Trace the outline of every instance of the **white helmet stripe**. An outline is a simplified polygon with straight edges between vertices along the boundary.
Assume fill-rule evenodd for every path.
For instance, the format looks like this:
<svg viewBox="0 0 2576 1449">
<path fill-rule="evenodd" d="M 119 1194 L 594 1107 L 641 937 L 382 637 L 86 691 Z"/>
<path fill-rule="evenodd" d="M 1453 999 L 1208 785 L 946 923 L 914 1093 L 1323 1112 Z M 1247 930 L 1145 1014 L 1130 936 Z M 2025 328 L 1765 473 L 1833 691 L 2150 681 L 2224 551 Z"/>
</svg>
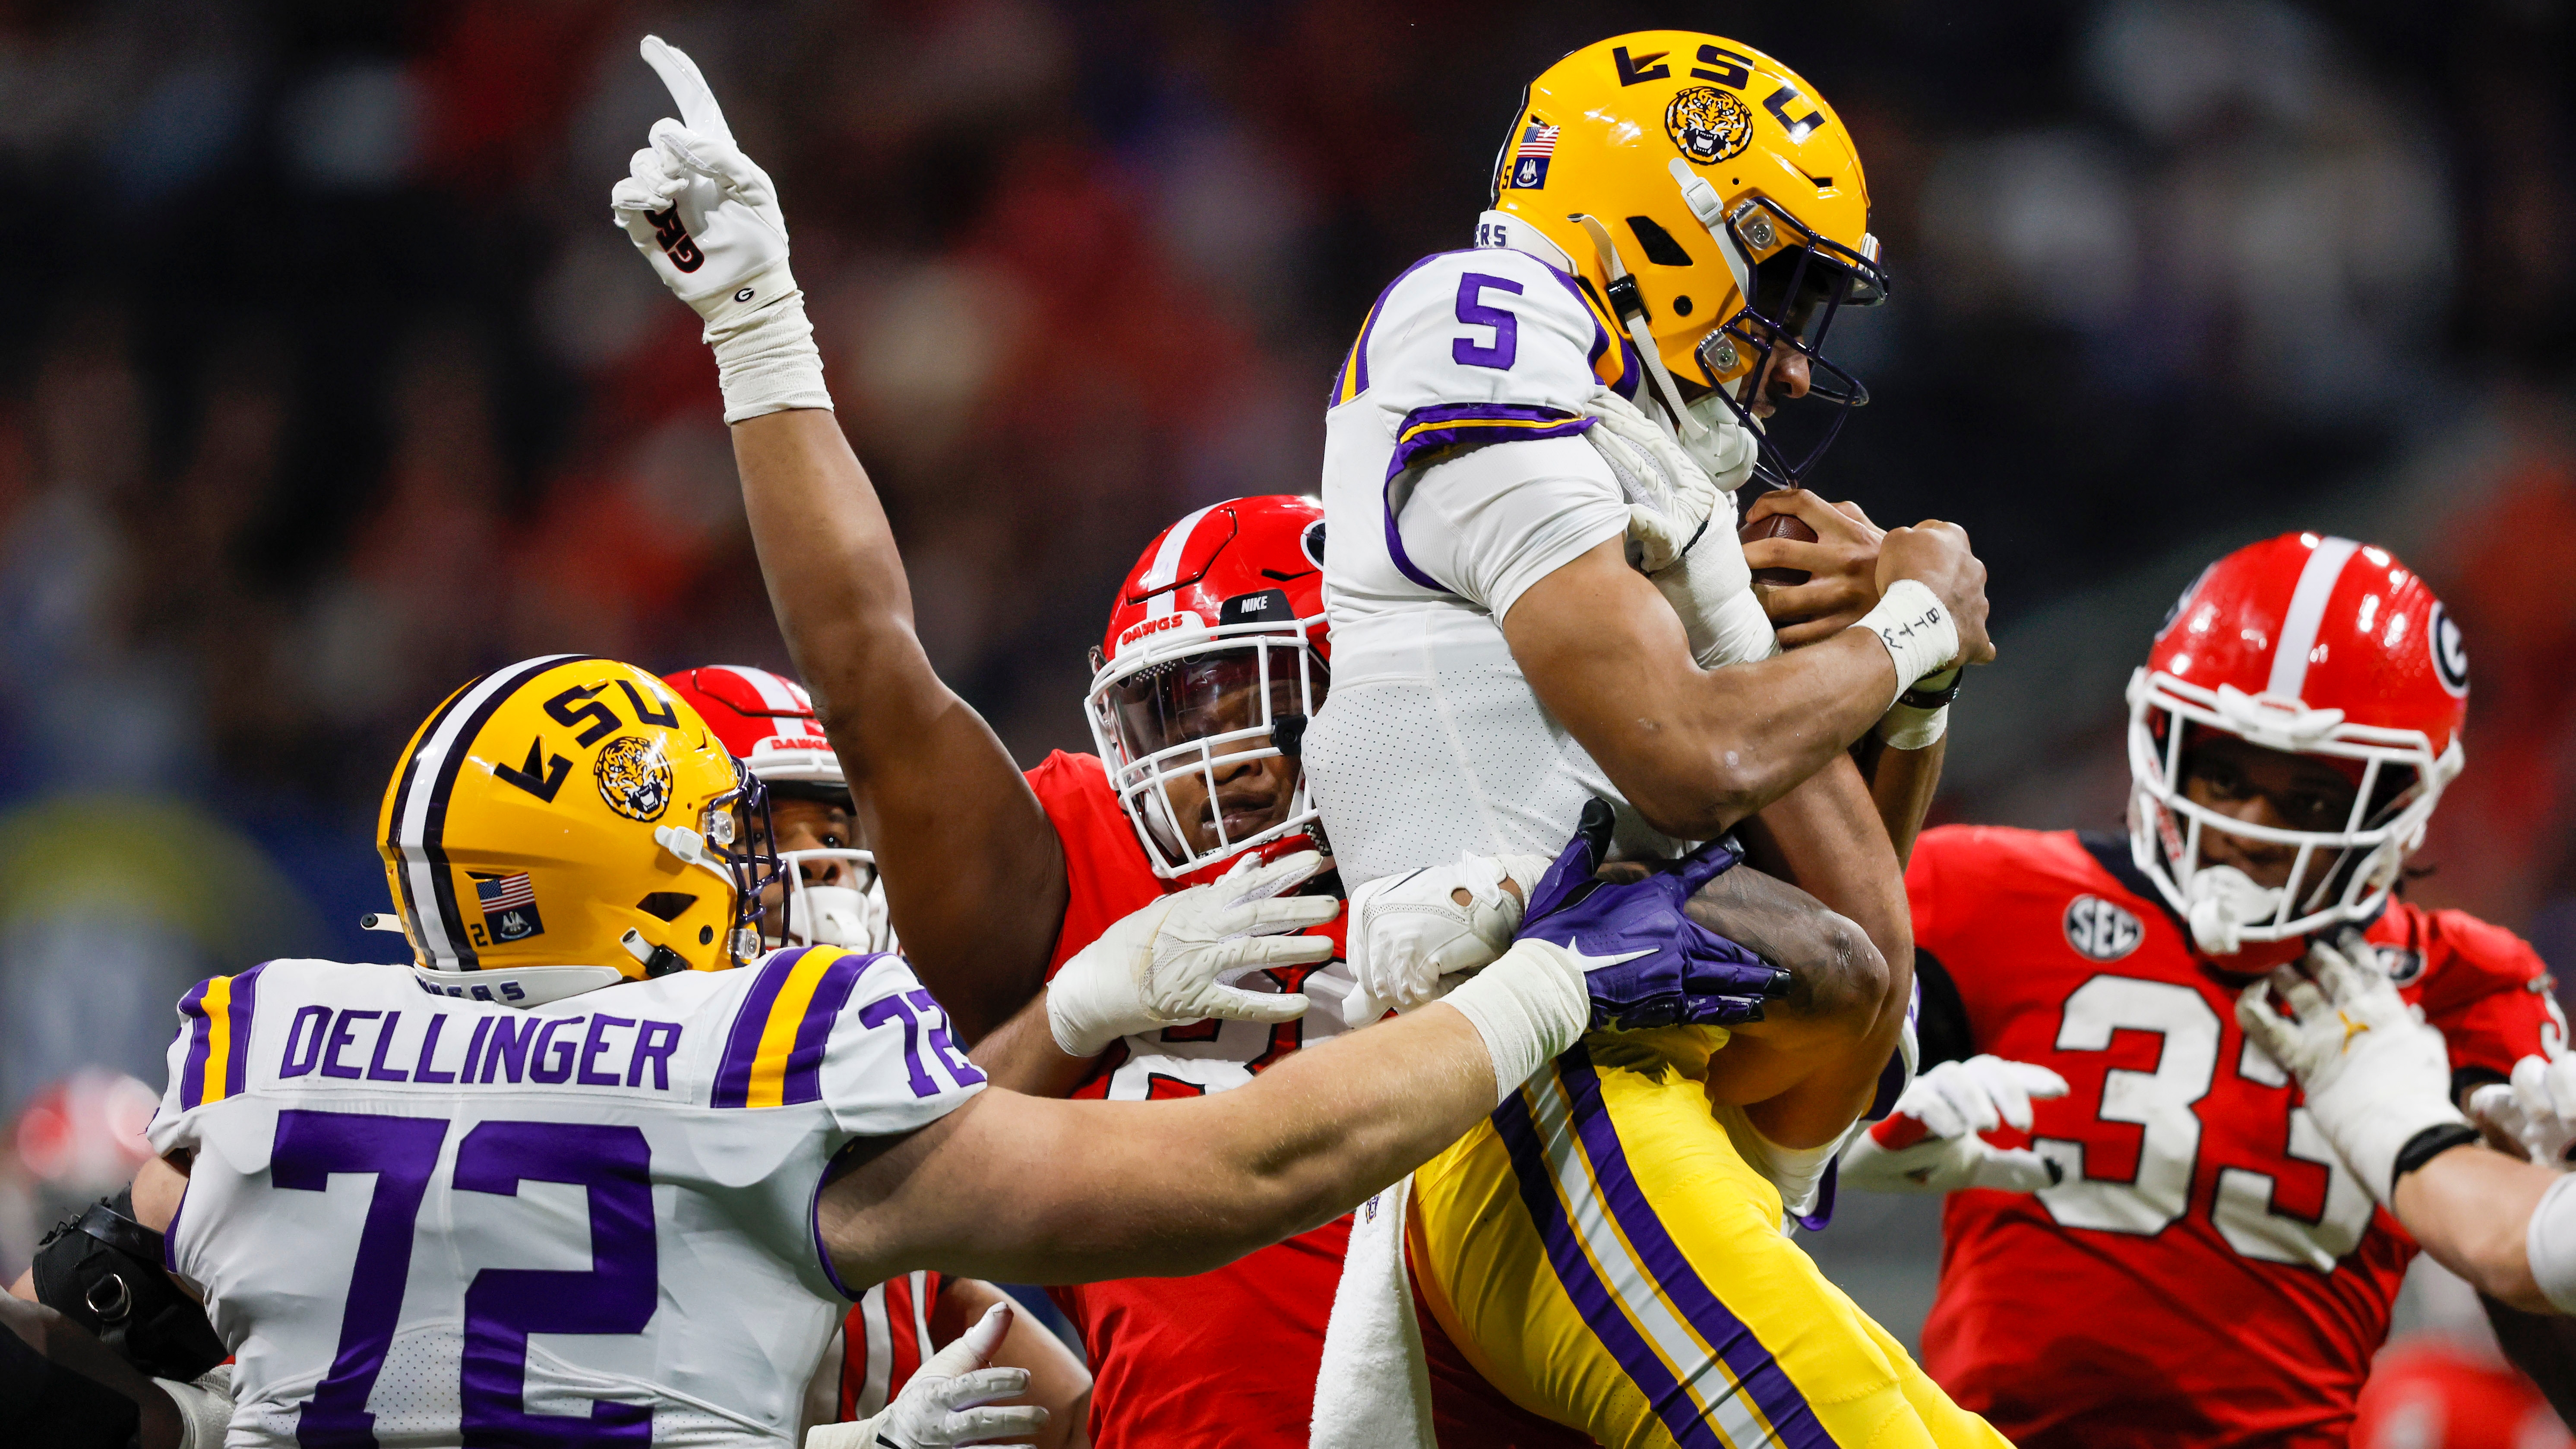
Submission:
<svg viewBox="0 0 2576 1449">
<path fill-rule="evenodd" d="M 2280 699 L 2301 700 L 2312 650 L 2323 621 L 2324 611 L 2344 568 L 2359 546 L 2354 540 L 2330 536 L 2321 540 L 2304 565 L 2275 645 L 2267 693 Z"/>
<path fill-rule="evenodd" d="M 1216 505 L 1210 505 L 1188 515 L 1174 525 L 1167 535 L 1152 564 L 1139 579 L 1139 588 L 1146 591 L 1167 590 L 1176 578 L 1190 538 L 1199 524 Z M 1147 603 L 1147 618 L 1167 617 L 1174 609 L 1174 593 L 1167 591 L 1155 595 Z"/>
<path fill-rule="evenodd" d="M 473 964 L 472 947 L 460 937 L 463 922 L 457 910 L 441 842 L 433 828 L 433 806 L 443 803 L 455 773 L 459 749 L 470 740 L 495 705 L 529 679 L 560 664 L 589 656 L 561 654 L 530 660 L 486 676 L 464 692 L 442 713 L 407 764 L 403 792 L 395 807 L 390 843 L 402 860 L 402 878 L 421 946 L 434 968 L 446 968 L 450 963 Z"/>
</svg>

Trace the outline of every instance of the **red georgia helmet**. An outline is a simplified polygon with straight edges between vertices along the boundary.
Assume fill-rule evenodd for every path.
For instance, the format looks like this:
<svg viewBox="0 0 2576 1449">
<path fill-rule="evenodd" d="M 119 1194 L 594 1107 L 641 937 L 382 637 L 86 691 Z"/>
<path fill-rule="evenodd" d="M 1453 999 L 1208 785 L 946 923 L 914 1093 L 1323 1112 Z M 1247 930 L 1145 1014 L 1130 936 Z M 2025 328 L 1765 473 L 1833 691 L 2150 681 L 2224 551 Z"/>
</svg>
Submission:
<svg viewBox="0 0 2576 1449">
<path fill-rule="evenodd" d="M 797 682 L 770 671 L 746 666 L 707 666 L 669 674 L 664 680 L 704 718 L 725 746 L 766 786 L 774 800 L 803 798 L 848 804 L 845 775 L 815 714 L 809 693 Z M 766 946 L 833 945 L 874 952 L 896 949 L 882 883 L 872 852 L 847 846 L 784 851 L 777 854 L 785 894 L 765 907 L 760 925 Z"/>
<path fill-rule="evenodd" d="M 2208 567 L 2179 600 L 2129 687 L 2134 860 L 2192 925 L 2197 943 L 2210 955 L 2231 955 L 2245 943 L 2287 940 L 2342 922 L 2365 923 L 2377 915 L 2446 784 L 2461 771 L 2468 676 L 2460 630 L 2422 579 L 2382 548 L 2313 533 L 2290 533 L 2240 549 Z M 2260 747 L 2357 763 L 2359 788 L 2351 815 L 2339 831 L 2299 830 L 2248 824 L 2195 804 L 2182 794 L 2186 746 L 2196 727 L 2234 735 Z M 2200 863 L 2204 830 L 2300 849 L 2288 881 L 2276 890 L 2254 886 L 2240 871 Z"/>
<path fill-rule="evenodd" d="M 1324 700 L 1330 663 L 1321 574 L 1325 530 L 1323 509 L 1313 498 L 1276 495 L 1230 500 L 1188 514 L 1152 541 L 1120 588 L 1095 665 L 1087 706 L 1093 737 L 1121 803 L 1159 876 L 1175 878 L 1309 827 L 1317 817 L 1300 770 L 1285 814 L 1254 827 L 1227 825 L 1222 809 L 1213 813 L 1215 842 L 1203 850 L 1190 845 L 1167 787 L 1175 779 L 1198 775 L 1203 801 L 1219 800 L 1219 770 L 1296 752 L 1305 721 Z"/>
<path fill-rule="evenodd" d="M 809 693 L 795 681 L 767 670 L 746 666 L 707 666 L 668 674 L 665 679 L 706 721 L 726 747 L 766 784 L 800 782 L 835 787 L 846 786 L 842 769 L 816 716 Z"/>
</svg>

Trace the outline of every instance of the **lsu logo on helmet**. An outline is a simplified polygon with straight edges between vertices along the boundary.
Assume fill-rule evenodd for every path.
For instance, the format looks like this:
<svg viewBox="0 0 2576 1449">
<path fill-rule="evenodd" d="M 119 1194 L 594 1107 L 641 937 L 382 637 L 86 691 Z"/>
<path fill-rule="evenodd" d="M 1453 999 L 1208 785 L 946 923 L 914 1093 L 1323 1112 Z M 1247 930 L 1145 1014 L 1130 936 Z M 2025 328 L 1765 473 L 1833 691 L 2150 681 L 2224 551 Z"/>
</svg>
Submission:
<svg viewBox="0 0 2576 1449">
<path fill-rule="evenodd" d="M 670 766 L 654 743 L 638 736 L 626 735 L 610 740 L 601 750 L 593 766 L 602 798 L 619 814 L 633 820 L 648 823 L 660 818 L 669 806 L 672 782 Z"/>
<path fill-rule="evenodd" d="M 1741 154 L 1752 141 L 1752 115 L 1740 98 L 1710 86 L 1692 86 L 1679 92 L 1665 111 L 1665 125 L 1668 136 L 1687 159 L 1705 167 Z"/>
</svg>

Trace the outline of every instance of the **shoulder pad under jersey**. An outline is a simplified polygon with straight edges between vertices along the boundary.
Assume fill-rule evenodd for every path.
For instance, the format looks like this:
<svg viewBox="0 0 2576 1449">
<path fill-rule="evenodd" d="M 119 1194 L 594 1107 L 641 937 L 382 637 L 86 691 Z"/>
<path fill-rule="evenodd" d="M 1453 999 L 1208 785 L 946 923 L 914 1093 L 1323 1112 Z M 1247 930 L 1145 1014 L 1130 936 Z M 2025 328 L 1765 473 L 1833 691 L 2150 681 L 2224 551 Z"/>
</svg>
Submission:
<svg viewBox="0 0 2576 1449">
<path fill-rule="evenodd" d="M 1436 427 L 1447 432 L 1438 443 L 1460 442 L 1472 431 L 1515 436 L 1555 436 L 1580 430 L 1586 400 L 1601 385 L 1633 398 L 1640 372 L 1633 348 L 1620 337 L 1573 277 L 1522 251 L 1483 247 L 1426 256 L 1398 277 L 1376 301 L 1337 379 L 1331 405 L 1366 399 L 1405 435 Z"/>
</svg>

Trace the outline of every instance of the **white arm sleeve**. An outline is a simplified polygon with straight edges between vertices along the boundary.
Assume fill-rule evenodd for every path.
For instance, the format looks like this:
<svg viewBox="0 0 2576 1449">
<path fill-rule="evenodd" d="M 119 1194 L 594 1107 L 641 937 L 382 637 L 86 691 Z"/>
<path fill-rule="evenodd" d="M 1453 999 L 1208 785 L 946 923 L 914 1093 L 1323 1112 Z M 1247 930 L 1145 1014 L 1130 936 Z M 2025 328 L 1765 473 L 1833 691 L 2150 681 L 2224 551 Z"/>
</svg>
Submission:
<svg viewBox="0 0 2576 1449">
<path fill-rule="evenodd" d="M 1406 551 L 1427 573 L 1501 620 L 1529 587 L 1598 544 L 1625 535 L 1630 511 L 1610 465 L 1580 436 L 1490 444 L 1427 469 L 1403 504 L 1398 523 Z"/>
<path fill-rule="evenodd" d="M 2576 1316 L 2576 1175 L 2562 1176 L 2546 1190 L 2533 1211 L 2526 1232 L 2526 1252 L 2531 1273 L 2542 1294 L 2560 1312 Z"/>
</svg>

